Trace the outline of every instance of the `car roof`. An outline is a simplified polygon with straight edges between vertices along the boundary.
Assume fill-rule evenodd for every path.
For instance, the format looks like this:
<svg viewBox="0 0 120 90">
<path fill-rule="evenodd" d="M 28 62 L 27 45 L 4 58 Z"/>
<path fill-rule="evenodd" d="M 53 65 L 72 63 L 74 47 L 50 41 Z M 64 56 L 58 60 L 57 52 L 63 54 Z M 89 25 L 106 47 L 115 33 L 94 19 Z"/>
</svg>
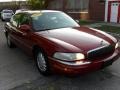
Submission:
<svg viewBox="0 0 120 90">
<path fill-rule="evenodd" d="M 62 11 L 52 10 L 26 10 L 24 11 L 19 12 L 22 13 L 27 13 L 31 15 L 36 13 L 40 13 L 49 12 L 60 12 Z"/>
</svg>

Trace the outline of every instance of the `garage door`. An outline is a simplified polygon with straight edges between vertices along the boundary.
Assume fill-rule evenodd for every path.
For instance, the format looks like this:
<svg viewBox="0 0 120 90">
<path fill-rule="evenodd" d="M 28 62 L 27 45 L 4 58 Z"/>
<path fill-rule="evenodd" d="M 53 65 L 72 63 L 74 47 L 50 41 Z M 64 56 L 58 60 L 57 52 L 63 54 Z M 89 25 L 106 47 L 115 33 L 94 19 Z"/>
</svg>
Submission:
<svg viewBox="0 0 120 90">
<path fill-rule="evenodd" d="M 111 13 L 110 22 L 114 22 L 117 23 L 118 17 L 118 13 L 119 3 L 112 3 L 111 6 Z"/>
</svg>

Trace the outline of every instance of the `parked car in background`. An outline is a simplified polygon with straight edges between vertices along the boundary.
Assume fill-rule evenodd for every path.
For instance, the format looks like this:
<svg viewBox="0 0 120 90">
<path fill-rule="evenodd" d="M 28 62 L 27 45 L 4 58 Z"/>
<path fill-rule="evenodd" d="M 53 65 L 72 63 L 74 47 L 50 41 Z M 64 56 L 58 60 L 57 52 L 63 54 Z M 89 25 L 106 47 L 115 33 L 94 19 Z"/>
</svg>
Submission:
<svg viewBox="0 0 120 90">
<path fill-rule="evenodd" d="M 83 27 L 81 26 L 77 23 L 70 17 L 63 12 L 59 11 L 45 10 L 41 10 L 43 11 L 24 11 L 16 14 L 12 17 L 10 21 L 5 24 L 5 35 L 7 39 L 7 43 L 8 47 L 13 48 L 11 47 L 17 46 L 21 48 L 29 54 L 34 56 L 36 63 L 37 66 L 40 72 L 44 75 L 49 75 L 50 72 L 65 73 L 63 74 L 71 75 L 82 74 L 88 72 L 95 71 L 110 65 L 116 60 L 117 60 L 120 55 L 119 56 L 118 45 L 118 40 L 113 37 L 110 35 L 102 31 L 92 28 L 87 27 Z"/>
<path fill-rule="evenodd" d="M 1 17 L 2 21 L 9 20 L 10 20 L 12 16 L 12 15 L 15 13 L 11 10 L 4 9 L 6 10 L 2 10 L 1 13 Z"/>
</svg>

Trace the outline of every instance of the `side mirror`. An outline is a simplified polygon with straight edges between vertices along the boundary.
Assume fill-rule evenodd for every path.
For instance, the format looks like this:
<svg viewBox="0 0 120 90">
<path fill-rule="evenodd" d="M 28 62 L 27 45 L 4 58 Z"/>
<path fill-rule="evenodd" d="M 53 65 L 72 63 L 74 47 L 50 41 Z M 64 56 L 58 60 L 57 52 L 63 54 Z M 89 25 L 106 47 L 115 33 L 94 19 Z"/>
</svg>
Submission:
<svg viewBox="0 0 120 90">
<path fill-rule="evenodd" d="M 79 23 L 79 20 L 74 20 L 78 23 Z"/>
<path fill-rule="evenodd" d="M 21 25 L 19 28 L 20 30 L 25 32 L 29 32 L 31 28 L 29 25 Z"/>
</svg>

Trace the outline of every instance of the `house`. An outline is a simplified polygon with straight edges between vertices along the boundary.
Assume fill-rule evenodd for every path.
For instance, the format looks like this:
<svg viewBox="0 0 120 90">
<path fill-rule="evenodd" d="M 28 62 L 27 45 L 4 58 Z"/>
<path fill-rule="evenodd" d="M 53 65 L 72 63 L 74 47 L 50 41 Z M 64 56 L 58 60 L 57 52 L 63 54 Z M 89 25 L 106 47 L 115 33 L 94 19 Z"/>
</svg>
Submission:
<svg viewBox="0 0 120 90">
<path fill-rule="evenodd" d="M 6 1 L 4 2 L 0 2 L 0 11 L 2 11 L 4 9 L 12 9 L 14 11 L 17 9 L 27 7 L 27 2 L 25 1 L 14 1 L 10 2 Z"/>
<path fill-rule="evenodd" d="M 104 21 L 105 13 L 105 0 L 89 0 L 89 14 L 90 20 L 103 21 Z"/>
<path fill-rule="evenodd" d="M 83 19 L 98 20 L 102 21 L 104 20 L 105 12 L 105 1 L 103 0 L 51 0 L 48 5 L 47 9 L 50 9 L 61 10 L 65 12 L 71 16 L 75 19 Z"/>
<path fill-rule="evenodd" d="M 106 0 L 105 13 L 105 21 L 108 22 L 120 23 L 120 0 Z"/>
<path fill-rule="evenodd" d="M 59 10 L 63 11 L 75 19 L 92 20 L 98 21 L 102 21 L 111 22 L 120 23 L 120 0 L 47 0 L 47 3 L 45 5 L 45 9 Z M 2 10 L 4 8 L 9 8 L 16 9 L 20 7 L 24 7 L 23 8 L 27 6 L 29 7 L 30 6 L 26 3 L 28 2 L 24 2 L 20 1 L 22 2 L 10 2 L 12 3 L 8 2 L 7 3 L 5 2 L 1 2 L 0 5 L 1 6 L 0 10 Z"/>
</svg>

